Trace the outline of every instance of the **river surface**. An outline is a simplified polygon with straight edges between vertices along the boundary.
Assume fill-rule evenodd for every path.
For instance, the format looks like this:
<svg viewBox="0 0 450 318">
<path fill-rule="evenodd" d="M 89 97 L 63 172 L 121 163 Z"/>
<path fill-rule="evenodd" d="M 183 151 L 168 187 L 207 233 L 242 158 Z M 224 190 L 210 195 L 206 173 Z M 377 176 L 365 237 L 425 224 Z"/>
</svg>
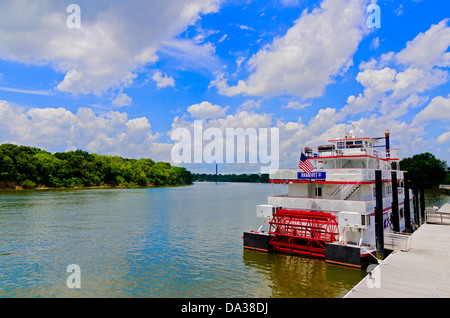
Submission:
<svg viewBox="0 0 450 318">
<path fill-rule="evenodd" d="M 257 230 L 262 221 L 256 217 L 256 204 L 267 204 L 267 196 L 272 193 L 271 185 L 242 183 L 197 183 L 191 186 L 154 188 L 122 189 L 30 190 L 0 192 L 0 297 L 211 297 L 215 298 L 258 297 L 286 298 L 291 297 L 342 297 L 367 274 L 364 270 L 326 264 L 323 260 L 282 254 L 269 254 L 242 249 L 242 233 L 251 229 Z M 73 273 L 66 270 L 70 264 L 79 265 L 81 288 L 68 288 L 67 282 Z M 449 197 L 444 195 L 439 198 L 445 201 Z"/>
</svg>

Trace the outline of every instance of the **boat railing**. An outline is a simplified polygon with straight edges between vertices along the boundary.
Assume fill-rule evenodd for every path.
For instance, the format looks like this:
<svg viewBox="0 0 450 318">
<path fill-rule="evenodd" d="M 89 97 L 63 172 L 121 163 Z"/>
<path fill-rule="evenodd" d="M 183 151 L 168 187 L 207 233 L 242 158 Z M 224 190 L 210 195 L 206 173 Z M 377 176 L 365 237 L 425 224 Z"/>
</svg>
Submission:
<svg viewBox="0 0 450 318">
<path fill-rule="evenodd" d="M 375 199 L 359 200 L 344 200 L 339 198 L 327 197 L 305 197 L 295 196 L 284 194 L 286 195 L 270 195 L 268 198 L 268 204 L 275 206 L 280 206 L 284 208 L 317 210 L 324 211 L 324 210 L 331 211 L 349 211 L 363 213 L 373 213 L 375 208 Z M 392 206 L 392 196 L 387 196 L 383 198 L 383 207 L 388 208 Z M 399 202 L 403 202 L 403 196 L 399 197 Z"/>
<path fill-rule="evenodd" d="M 398 149 L 392 149 L 386 150 L 364 145 L 331 145 L 327 146 L 311 147 L 306 147 L 301 150 L 307 157 L 312 158 L 338 157 L 343 156 L 370 156 L 381 159 L 385 160 L 389 159 L 392 160 L 398 159 Z"/>
</svg>

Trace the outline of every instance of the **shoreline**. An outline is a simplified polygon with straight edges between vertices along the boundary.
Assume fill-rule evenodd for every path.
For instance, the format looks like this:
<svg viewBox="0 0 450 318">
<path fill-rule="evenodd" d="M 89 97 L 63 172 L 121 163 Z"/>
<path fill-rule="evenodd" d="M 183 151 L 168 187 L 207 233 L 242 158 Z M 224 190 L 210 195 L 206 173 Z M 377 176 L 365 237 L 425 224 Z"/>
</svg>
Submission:
<svg viewBox="0 0 450 318">
<path fill-rule="evenodd" d="M 86 189 L 121 189 L 146 188 L 169 187 L 186 186 L 192 184 L 180 184 L 176 185 L 150 185 L 142 186 L 136 185 L 130 186 L 120 185 L 116 186 L 112 185 L 92 186 L 84 187 L 44 187 L 46 186 L 31 188 L 24 188 L 21 186 L 17 185 L 14 187 L 0 187 L 0 191 L 14 191 L 37 190 L 70 190 L 75 189 L 79 190 Z"/>
</svg>

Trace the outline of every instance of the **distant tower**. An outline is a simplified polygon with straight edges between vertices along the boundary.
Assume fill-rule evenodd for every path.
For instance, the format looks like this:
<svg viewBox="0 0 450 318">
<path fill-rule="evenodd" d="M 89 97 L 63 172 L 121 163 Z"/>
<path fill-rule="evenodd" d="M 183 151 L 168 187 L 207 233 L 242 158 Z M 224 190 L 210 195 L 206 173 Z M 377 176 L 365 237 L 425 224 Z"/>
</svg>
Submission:
<svg viewBox="0 0 450 318">
<path fill-rule="evenodd" d="M 216 178 L 218 174 L 218 166 L 216 162 Z"/>
</svg>

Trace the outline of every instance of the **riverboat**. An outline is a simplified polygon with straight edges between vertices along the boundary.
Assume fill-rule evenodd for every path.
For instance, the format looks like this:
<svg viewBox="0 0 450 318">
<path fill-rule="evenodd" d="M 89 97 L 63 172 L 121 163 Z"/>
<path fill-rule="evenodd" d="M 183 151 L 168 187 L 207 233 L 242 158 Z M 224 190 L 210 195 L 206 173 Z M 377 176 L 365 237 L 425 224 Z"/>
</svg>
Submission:
<svg viewBox="0 0 450 318">
<path fill-rule="evenodd" d="M 390 149 L 390 132 L 386 129 L 384 137 L 363 137 L 364 133 L 361 129 L 356 134 L 356 124 L 343 138 L 328 140 L 328 144 L 314 148 L 308 147 L 301 149 L 299 167 L 292 169 L 275 169 L 270 171 L 270 181 L 273 185 L 282 184 L 285 189 L 283 194 L 269 195 L 267 204 L 256 206 L 256 216 L 264 220 L 259 230 L 244 232 L 243 239 L 244 248 L 268 252 L 280 252 L 300 254 L 323 258 L 327 262 L 357 267 L 361 267 L 376 260 L 379 245 L 384 233 L 399 233 L 410 232 L 414 226 L 413 195 L 411 190 L 405 190 L 405 177 L 408 172 L 400 170 L 398 149 Z M 386 145 L 379 145 L 380 140 L 384 140 Z"/>
</svg>

